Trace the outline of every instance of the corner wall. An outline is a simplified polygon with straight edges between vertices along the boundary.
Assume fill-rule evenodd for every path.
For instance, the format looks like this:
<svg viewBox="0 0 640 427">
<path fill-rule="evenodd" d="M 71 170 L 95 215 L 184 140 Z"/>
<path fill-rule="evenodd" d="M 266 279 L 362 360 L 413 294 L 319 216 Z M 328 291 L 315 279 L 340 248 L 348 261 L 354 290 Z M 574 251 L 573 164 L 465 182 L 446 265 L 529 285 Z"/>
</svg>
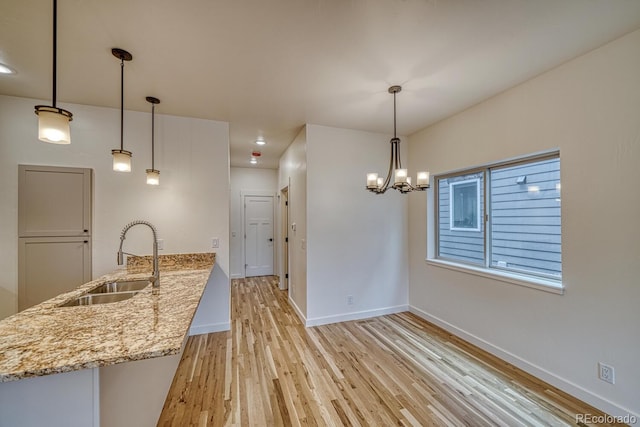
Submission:
<svg viewBox="0 0 640 427">
<path fill-rule="evenodd" d="M 289 222 L 295 225 L 295 230 L 289 230 L 289 299 L 292 303 L 297 313 L 304 321 L 307 316 L 307 253 L 306 249 L 307 233 L 307 128 L 303 128 L 280 158 L 279 166 L 278 191 L 288 187 L 289 195 Z M 278 231 L 277 236 L 281 235 L 280 227 L 281 221 L 279 208 L 277 216 Z M 283 275 L 282 263 L 278 263 L 281 277 Z"/>
<path fill-rule="evenodd" d="M 308 164 L 307 197 L 308 221 L 307 276 L 308 300 L 306 326 L 364 318 L 407 310 L 408 297 L 407 220 L 408 198 L 421 196 L 416 194 L 403 195 L 393 189 L 380 196 L 366 191 L 366 173 L 377 170 L 382 176 L 387 173 L 390 135 L 307 124 L 307 146 Z M 352 304 L 349 303 L 348 296 L 352 296 Z"/>
<path fill-rule="evenodd" d="M 220 237 L 220 247 L 217 251 L 217 265 L 193 324 L 207 330 L 214 324 L 221 328 L 229 324 L 230 307 L 229 274 L 229 123 L 156 114 L 156 166 L 161 172 L 161 184 L 157 187 L 147 186 L 144 171 L 151 165 L 151 113 L 125 111 L 124 145 L 133 155 L 131 173 L 119 173 L 112 171 L 111 149 L 120 147 L 120 123 L 118 109 L 66 104 L 61 106 L 73 112 L 74 118 L 71 124 L 72 145 L 64 146 L 43 143 L 37 140 L 37 120 L 32 108 L 43 101 L 0 95 L 0 254 L 0 319 L 9 316 L 17 311 L 17 246 L 18 164 L 48 165 L 92 168 L 94 188 L 92 252 L 94 279 L 117 268 L 116 256 L 121 228 L 133 219 L 146 219 L 155 225 L 164 244 L 163 253 L 211 252 L 211 237 Z M 126 250 L 133 253 L 150 254 L 151 246 L 148 230 L 136 227 L 127 235 Z"/>
<path fill-rule="evenodd" d="M 452 117 L 412 135 L 410 141 L 412 170 L 426 162 L 432 175 L 554 148 L 560 148 L 562 195 L 562 254 L 565 295 L 552 294 L 426 264 L 426 208 L 423 200 L 412 199 L 409 207 L 410 235 L 410 265 L 409 300 L 413 311 L 612 415 L 640 414 L 640 341 L 638 337 L 640 289 L 640 194 L 638 188 L 638 166 L 640 159 L 640 31 L 636 31 Z M 599 360 L 616 369 L 616 384 L 612 385 L 597 379 Z"/>
</svg>

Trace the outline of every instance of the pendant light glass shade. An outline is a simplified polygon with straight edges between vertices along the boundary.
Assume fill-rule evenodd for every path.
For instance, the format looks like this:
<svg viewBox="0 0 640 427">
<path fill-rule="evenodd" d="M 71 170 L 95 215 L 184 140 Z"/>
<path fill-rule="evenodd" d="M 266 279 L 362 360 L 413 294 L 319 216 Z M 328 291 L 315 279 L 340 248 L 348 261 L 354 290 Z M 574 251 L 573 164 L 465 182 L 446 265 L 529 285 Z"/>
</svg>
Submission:
<svg viewBox="0 0 640 427">
<path fill-rule="evenodd" d="M 147 178 L 146 183 L 150 185 L 159 185 L 160 175 L 160 171 L 153 169 L 146 169 L 146 176 Z"/>
<path fill-rule="evenodd" d="M 71 113 L 65 110 L 54 107 L 44 106 L 36 106 L 36 113 L 38 116 L 38 139 L 44 142 L 59 144 L 70 144 L 70 127 L 69 122 L 71 121 L 72 117 Z"/>
<path fill-rule="evenodd" d="M 38 117 L 38 139 L 44 142 L 58 144 L 70 144 L 70 127 L 69 123 L 72 119 L 72 112 L 56 107 L 57 93 L 57 0 L 53 0 L 53 56 L 52 89 L 52 106 L 39 105 L 35 106 L 35 112 Z"/>
<path fill-rule="evenodd" d="M 131 161 L 132 153 L 128 151 L 124 150 L 112 149 L 113 163 L 113 170 L 120 172 L 131 172 Z"/>
</svg>

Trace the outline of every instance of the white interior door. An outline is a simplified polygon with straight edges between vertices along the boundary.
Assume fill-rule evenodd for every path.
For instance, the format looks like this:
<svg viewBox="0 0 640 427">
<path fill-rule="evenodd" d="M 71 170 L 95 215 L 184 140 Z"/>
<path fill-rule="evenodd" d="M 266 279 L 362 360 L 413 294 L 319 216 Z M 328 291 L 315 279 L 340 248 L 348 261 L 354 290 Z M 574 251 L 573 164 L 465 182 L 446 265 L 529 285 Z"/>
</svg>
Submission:
<svg viewBox="0 0 640 427">
<path fill-rule="evenodd" d="M 273 196 L 245 196 L 244 200 L 245 218 L 245 277 L 269 275 L 273 275 L 273 250 L 274 246 L 273 237 Z"/>
</svg>

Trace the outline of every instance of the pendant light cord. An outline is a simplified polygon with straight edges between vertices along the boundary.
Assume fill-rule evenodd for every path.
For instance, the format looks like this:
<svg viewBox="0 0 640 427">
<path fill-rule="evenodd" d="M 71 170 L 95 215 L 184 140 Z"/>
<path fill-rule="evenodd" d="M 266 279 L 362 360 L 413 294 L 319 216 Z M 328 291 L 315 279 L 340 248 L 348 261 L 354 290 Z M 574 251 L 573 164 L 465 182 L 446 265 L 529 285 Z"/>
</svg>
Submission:
<svg viewBox="0 0 640 427">
<path fill-rule="evenodd" d="M 154 163 L 154 134 L 155 124 L 154 126 L 155 118 L 155 104 L 152 104 L 152 170 L 155 170 Z"/>
<path fill-rule="evenodd" d="M 57 73 L 57 0 L 53 0 L 53 79 L 52 102 L 52 106 L 56 108 L 56 101 L 57 93 L 56 89 Z"/>
<path fill-rule="evenodd" d="M 121 58 L 121 133 L 121 148 L 119 149 L 123 150 L 123 131 L 124 109 L 124 58 Z"/>
</svg>

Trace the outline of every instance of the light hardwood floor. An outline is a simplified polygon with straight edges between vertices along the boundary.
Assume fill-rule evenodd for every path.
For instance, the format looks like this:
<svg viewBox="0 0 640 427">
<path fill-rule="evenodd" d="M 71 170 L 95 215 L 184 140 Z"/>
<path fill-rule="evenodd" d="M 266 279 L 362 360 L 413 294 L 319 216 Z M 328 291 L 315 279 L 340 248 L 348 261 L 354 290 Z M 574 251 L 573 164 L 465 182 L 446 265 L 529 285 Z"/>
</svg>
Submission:
<svg viewBox="0 0 640 427">
<path fill-rule="evenodd" d="M 576 425 L 576 413 L 602 414 L 591 407 L 409 313 L 404 313 L 305 329 L 287 301 L 287 293 L 276 288 L 277 278 L 269 276 L 232 280 L 232 331 L 190 337 L 158 424 L 162 426 L 288 426 L 292 425 L 363 426 L 495 426 L 555 426 Z"/>
</svg>

